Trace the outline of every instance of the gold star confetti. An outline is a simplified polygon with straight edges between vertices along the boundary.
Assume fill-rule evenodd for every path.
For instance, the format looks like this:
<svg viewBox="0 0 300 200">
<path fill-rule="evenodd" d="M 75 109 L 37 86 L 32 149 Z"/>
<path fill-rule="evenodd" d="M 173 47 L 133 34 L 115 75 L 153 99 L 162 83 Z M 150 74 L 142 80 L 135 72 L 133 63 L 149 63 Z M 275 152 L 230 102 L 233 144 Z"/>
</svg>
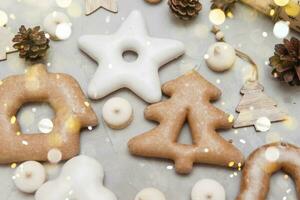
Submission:
<svg viewBox="0 0 300 200">
<path fill-rule="evenodd" d="M 233 167 L 235 164 L 235 162 L 233 161 L 229 162 L 228 165 L 229 167 Z"/>
<path fill-rule="evenodd" d="M 89 102 L 85 101 L 84 103 L 86 107 L 89 107 L 90 106 Z"/>
<path fill-rule="evenodd" d="M 231 123 L 234 121 L 234 117 L 231 113 L 228 118 L 228 122 Z"/>
<path fill-rule="evenodd" d="M 72 116 L 68 118 L 66 122 L 66 127 L 68 131 L 69 132 L 74 133 L 79 131 L 80 129 L 80 124 L 78 119 Z"/>
<path fill-rule="evenodd" d="M 14 169 L 18 166 L 17 165 L 16 163 L 12 163 L 10 167 L 13 169 Z"/>
<path fill-rule="evenodd" d="M 274 8 L 273 10 L 272 8 L 270 11 L 270 16 L 274 16 L 275 12 Z"/>
<path fill-rule="evenodd" d="M 16 116 L 12 116 L 10 120 L 11 124 L 15 124 L 16 120 Z"/>
</svg>

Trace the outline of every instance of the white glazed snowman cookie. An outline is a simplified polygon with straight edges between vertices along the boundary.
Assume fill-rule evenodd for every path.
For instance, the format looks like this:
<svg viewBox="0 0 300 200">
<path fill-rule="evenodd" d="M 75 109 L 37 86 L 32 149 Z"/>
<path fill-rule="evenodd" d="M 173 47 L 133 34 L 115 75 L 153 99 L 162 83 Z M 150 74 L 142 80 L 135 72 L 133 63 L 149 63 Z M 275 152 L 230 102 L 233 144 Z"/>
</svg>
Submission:
<svg viewBox="0 0 300 200">
<path fill-rule="evenodd" d="M 116 196 L 108 189 L 103 186 L 104 171 L 101 165 L 94 159 L 87 156 L 81 155 L 71 159 L 65 163 L 58 178 L 47 182 L 39 188 L 35 195 L 35 200 L 63 200 L 67 199 L 86 200 L 117 200 Z"/>
<path fill-rule="evenodd" d="M 142 190 L 136 195 L 135 200 L 166 200 L 166 199 L 163 193 L 157 189 L 155 188 L 146 188 Z"/>
<path fill-rule="evenodd" d="M 102 112 L 103 117 L 108 126 L 114 129 L 122 129 L 128 126 L 132 120 L 133 118 L 133 111 L 132 107 L 128 101 L 126 99 L 118 97 L 115 97 L 110 99 L 104 104 Z"/>
<path fill-rule="evenodd" d="M 225 200 L 226 198 L 225 190 L 224 189 L 222 185 L 216 181 L 211 179 L 203 179 L 199 181 L 194 185 L 194 186 L 191 193 L 191 199 L 194 200 Z"/>
<path fill-rule="evenodd" d="M 43 165 L 38 162 L 34 161 L 27 161 L 18 166 L 13 177 L 14 182 L 17 188 L 21 191 L 27 193 L 33 193 L 40 188 L 45 181 L 46 179 L 46 171 Z"/>
<path fill-rule="evenodd" d="M 141 12 L 137 11 L 133 11 L 122 25 L 117 32 L 111 35 L 87 35 L 79 38 L 79 48 L 86 53 L 97 62 L 98 62 L 99 66 L 93 78 L 90 82 L 88 88 L 88 94 L 91 99 L 99 99 L 121 88 L 128 88 L 131 90 L 147 102 L 152 103 L 160 101 L 162 96 L 161 90 L 161 86 L 158 74 L 158 69 L 165 64 L 175 59 L 184 53 L 184 43 L 175 40 L 154 38 L 148 35 L 146 26 Z M 136 53 L 136 60 L 129 62 L 122 56 L 130 51 Z"/>
<path fill-rule="evenodd" d="M 227 70 L 231 68 L 234 64 L 236 60 L 236 54 L 235 50 L 232 46 L 227 43 L 221 42 L 217 42 L 209 47 L 208 51 L 205 58 L 208 66 L 211 70 L 218 72 L 222 72 Z"/>
<path fill-rule="evenodd" d="M 51 39 L 56 40 L 63 40 L 68 39 L 71 33 L 71 24 L 69 19 L 68 16 L 61 12 L 60 12 L 55 11 L 46 16 L 46 17 L 43 24 L 45 32 L 46 32 L 50 35 Z"/>
</svg>

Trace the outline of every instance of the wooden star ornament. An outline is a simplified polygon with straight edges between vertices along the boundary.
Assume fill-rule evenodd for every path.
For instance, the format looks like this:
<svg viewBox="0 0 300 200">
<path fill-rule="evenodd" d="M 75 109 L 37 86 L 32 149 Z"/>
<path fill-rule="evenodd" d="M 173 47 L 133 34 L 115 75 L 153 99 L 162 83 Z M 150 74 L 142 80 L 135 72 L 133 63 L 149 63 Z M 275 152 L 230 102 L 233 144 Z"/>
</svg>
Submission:
<svg viewBox="0 0 300 200">
<path fill-rule="evenodd" d="M 93 13 L 100 8 L 103 8 L 107 10 L 115 13 L 118 12 L 117 0 L 85 0 L 86 10 L 86 15 L 89 15 Z"/>
<path fill-rule="evenodd" d="M 11 33 L 10 29 L 0 26 L 0 57 L 0 61 L 6 60 L 7 58 L 7 54 L 9 53 L 16 52 L 17 50 L 13 48 L 13 44 L 12 40 L 15 34 Z"/>
</svg>

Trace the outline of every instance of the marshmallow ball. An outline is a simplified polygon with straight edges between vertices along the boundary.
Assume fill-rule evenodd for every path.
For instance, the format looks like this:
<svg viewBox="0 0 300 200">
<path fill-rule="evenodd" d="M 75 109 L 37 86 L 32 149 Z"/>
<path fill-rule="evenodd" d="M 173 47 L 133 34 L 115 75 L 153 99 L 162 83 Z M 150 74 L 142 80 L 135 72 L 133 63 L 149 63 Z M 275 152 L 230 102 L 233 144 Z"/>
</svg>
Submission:
<svg viewBox="0 0 300 200">
<path fill-rule="evenodd" d="M 47 32 L 51 37 L 51 39 L 56 40 L 65 40 L 69 38 L 71 34 L 71 24 L 70 20 L 67 15 L 61 12 L 54 11 L 47 16 L 46 17 L 43 24 L 45 32 Z"/>
<path fill-rule="evenodd" d="M 16 170 L 13 179 L 16 186 L 20 191 L 27 193 L 33 193 L 40 188 L 45 181 L 46 179 L 46 171 L 43 165 L 38 162 L 34 161 L 29 161 L 22 163 Z"/>
<path fill-rule="evenodd" d="M 133 110 L 131 105 L 126 99 L 118 97 L 115 97 L 110 99 L 104 104 L 102 112 L 103 117 L 108 126 L 114 129 L 122 129 L 128 126 L 132 120 L 133 116 Z"/>
<path fill-rule="evenodd" d="M 157 189 L 153 188 L 146 188 L 142 190 L 136 195 L 135 200 L 166 200 L 166 199 L 163 193 Z"/>
<path fill-rule="evenodd" d="M 217 42 L 209 47 L 207 54 L 206 62 L 209 68 L 214 71 L 218 72 L 222 72 L 227 70 L 231 68 L 234 64 L 236 60 L 236 54 L 235 50 L 232 46 L 227 43 L 221 42 Z"/>
<path fill-rule="evenodd" d="M 216 181 L 211 179 L 203 179 L 199 181 L 194 185 L 194 186 L 191 193 L 191 199 L 194 200 L 225 200 L 226 198 L 225 190 L 224 189 L 222 185 Z"/>
</svg>

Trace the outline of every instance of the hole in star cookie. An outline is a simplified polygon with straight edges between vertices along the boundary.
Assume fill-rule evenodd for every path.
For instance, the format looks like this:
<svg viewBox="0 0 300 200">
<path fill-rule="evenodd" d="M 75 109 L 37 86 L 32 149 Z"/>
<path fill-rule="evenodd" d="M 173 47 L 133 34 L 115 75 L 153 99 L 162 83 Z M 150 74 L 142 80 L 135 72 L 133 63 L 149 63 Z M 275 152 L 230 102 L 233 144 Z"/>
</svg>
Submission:
<svg viewBox="0 0 300 200">
<path fill-rule="evenodd" d="M 127 62 L 133 62 L 137 60 L 139 55 L 138 54 L 136 51 L 132 50 L 127 50 L 123 52 L 122 55 L 123 59 Z"/>
<path fill-rule="evenodd" d="M 52 120 L 55 116 L 54 111 L 51 106 L 47 103 L 27 103 L 22 106 L 19 110 L 16 118 L 19 124 L 20 124 L 20 128 L 19 132 L 25 134 L 44 133 L 48 133 L 52 131 L 53 125 Z M 13 120 L 15 119 L 10 119 Z"/>
</svg>

